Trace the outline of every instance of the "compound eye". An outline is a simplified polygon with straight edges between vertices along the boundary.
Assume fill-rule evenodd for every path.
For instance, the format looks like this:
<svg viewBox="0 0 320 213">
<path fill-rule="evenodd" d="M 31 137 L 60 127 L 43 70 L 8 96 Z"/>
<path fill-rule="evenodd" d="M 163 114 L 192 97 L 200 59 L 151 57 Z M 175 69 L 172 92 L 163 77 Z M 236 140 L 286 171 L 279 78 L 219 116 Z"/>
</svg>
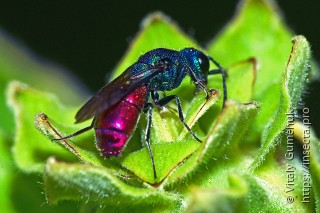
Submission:
<svg viewBox="0 0 320 213">
<path fill-rule="evenodd" d="M 207 56 L 202 53 L 201 52 L 198 56 L 198 62 L 201 70 L 204 75 L 206 76 L 209 70 L 209 60 Z"/>
</svg>

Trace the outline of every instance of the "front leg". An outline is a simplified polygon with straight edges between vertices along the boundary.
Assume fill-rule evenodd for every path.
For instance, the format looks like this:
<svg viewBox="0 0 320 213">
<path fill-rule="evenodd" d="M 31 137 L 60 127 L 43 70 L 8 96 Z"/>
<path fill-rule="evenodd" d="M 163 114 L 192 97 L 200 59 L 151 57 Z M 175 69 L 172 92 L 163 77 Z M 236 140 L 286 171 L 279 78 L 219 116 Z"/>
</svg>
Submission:
<svg viewBox="0 0 320 213">
<path fill-rule="evenodd" d="M 209 75 L 221 74 L 222 76 L 223 94 L 224 92 L 223 103 L 223 108 L 224 108 L 226 100 L 227 100 L 227 91 L 226 78 L 228 77 L 226 72 L 224 68 L 222 68 L 222 66 L 216 61 L 211 57 L 208 58 L 218 67 L 218 69 L 212 70 L 208 72 L 208 76 Z"/>
<path fill-rule="evenodd" d="M 181 103 L 179 97 L 175 95 L 169 95 L 171 96 L 167 96 L 159 100 L 155 101 L 155 103 L 157 106 L 162 107 L 166 105 L 171 101 L 175 99 L 176 101 L 177 106 L 178 110 L 179 118 L 180 120 L 190 133 L 197 141 L 202 142 L 192 131 L 190 128 L 185 122 L 183 114 L 182 109 Z"/>
</svg>

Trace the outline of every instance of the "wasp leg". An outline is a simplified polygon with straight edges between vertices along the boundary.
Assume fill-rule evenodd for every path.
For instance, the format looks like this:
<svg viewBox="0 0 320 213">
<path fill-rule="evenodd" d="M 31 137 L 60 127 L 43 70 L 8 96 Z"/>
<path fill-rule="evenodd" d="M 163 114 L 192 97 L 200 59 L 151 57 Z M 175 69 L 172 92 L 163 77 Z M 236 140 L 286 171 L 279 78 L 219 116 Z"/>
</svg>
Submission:
<svg viewBox="0 0 320 213">
<path fill-rule="evenodd" d="M 197 141 L 202 142 L 192 131 L 188 125 L 185 122 L 183 115 L 181 103 L 179 97 L 175 95 L 171 95 L 163 98 L 156 102 L 156 105 L 162 107 L 166 105 L 175 98 L 178 110 L 179 118 L 180 120 L 190 133 Z"/>
<path fill-rule="evenodd" d="M 144 112 L 146 112 L 148 113 L 147 122 L 146 132 L 145 139 L 151 160 L 154 173 L 154 179 L 158 178 L 157 177 L 156 171 L 155 167 L 154 158 L 151 147 L 150 142 L 150 133 L 152 121 L 152 113 L 153 107 L 152 103 L 149 103 L 149 102 L 145 104 L 144 108 Z"/>
<path fill-rule="evenodd" d="M 95 118 L 94 118 L 90 126 L 84 128 L 79 130 L 79 131 L 76 132 L 67 136 L 60 138 L 51 139 L 52 141 L 56 141 L 68 139 L 74 137 L 83 133 L 93 128 L 94 126 Z"/>
<path fill-rule="evenodd" d="M 227 100 L 227 87 L 226 83 L 227 73 L 226 73 L 224 68 L 222 68 L 220 64 L 211 57 L 208 58 L 218 67 L 218 69 L 212 70 L 208 72 L 208 75 L 220 74 L 222 75 L 223 91 L 224 96 L 223 103 L 223 108 L 224 108 L 226 100 Z"/>
</svg>

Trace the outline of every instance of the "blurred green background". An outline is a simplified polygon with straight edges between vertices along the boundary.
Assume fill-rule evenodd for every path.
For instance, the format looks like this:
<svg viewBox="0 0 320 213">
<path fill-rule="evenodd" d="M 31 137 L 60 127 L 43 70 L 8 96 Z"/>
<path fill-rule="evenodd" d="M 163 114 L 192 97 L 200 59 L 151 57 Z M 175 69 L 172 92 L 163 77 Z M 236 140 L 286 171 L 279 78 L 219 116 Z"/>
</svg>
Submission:
<svg viewBox="0 0 320 213">
<path fill-rule="evenodd" d="M 238 4 L 238 0 L 224 1 L 171 1 L 167 0 L 159 1 L 136 1 L 132 2 L 124 1 L 95 1 L 89 3 L 85 1 L 33 1 L 20 1 L 22 2 L 4 1 L 0 2 L 0 29 L 15 42 L 34 53 L 35 59 L 42 62 L 50 62 L 61 65 L 78 77 L 93 92 L 99 89 L 107 80 L 109 75 L 128 47 L 131 40 L 138 31 L 141 20 L 146 14 L 158 10 L 162 11 L 176 21 L 184 31 L 196 39 L 204 47 L 232 17 Z M 305 2 L 299 1 L 277 1 L 280 7 L 286 22 L 295 33 L 305 35 L 311 44 L 314 56 L 318 62 L 320 58 L 320 42 L 319 38 L 320 28 L 315 25 L 319 19 L 320 2 L 314 1 Z M 304 99 L 311 112 L 311 121 L 319 134 L 320 125 L 316 118 L 320 116 L 317 108 L 320 98 L 319 90 L 320 90 L 319 82 L 313 82 Z M 211 23 L 207 20 L 216 20 Z"/>
</svg>

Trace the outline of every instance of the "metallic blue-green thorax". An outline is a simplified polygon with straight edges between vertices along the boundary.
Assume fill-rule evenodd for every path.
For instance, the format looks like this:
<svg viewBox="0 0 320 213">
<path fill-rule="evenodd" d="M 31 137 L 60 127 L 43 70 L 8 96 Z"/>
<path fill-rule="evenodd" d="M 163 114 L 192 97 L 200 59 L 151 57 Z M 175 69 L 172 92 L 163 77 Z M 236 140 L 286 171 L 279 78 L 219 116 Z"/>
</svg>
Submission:
<svg viewBox="0 0 320 213">
<path fill-rule="evenodd" d="M 200 68 L 199 64 L 197 60 L 197 55 L 199 51 L 192 48 L 187 48 L 180 51 L 176 51 L 163 48 L 159 48 L 148 52 L 140 57 L 137 62 L 132 69 L 131 74 L 138 72 L 143 68 L 156 66 L 161 63 L 169 62 L 167 67 L 161 72 L 154 77 L 149 81 L 148 86 L 149 90 L 162 91 L 169 91 L 174 89 L 179 86 L 186 75 L 190 75 L 191 79 L 197 78 L 204 82 L 205 78 Z"/>
</svg>

